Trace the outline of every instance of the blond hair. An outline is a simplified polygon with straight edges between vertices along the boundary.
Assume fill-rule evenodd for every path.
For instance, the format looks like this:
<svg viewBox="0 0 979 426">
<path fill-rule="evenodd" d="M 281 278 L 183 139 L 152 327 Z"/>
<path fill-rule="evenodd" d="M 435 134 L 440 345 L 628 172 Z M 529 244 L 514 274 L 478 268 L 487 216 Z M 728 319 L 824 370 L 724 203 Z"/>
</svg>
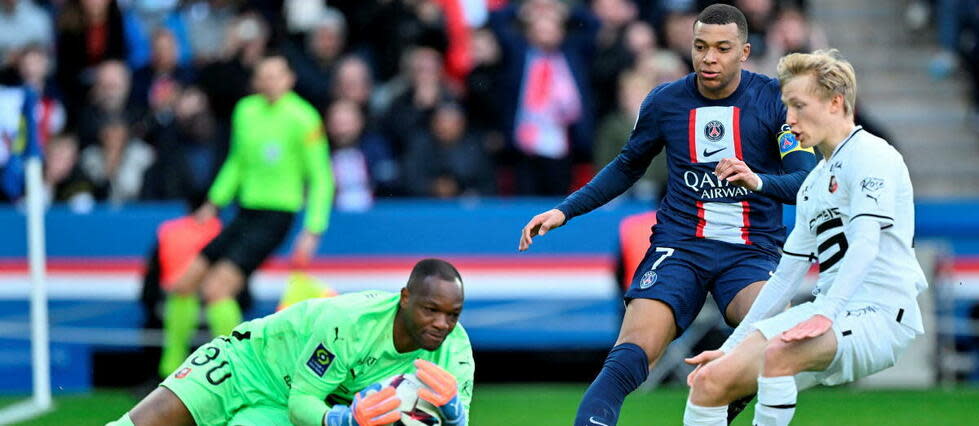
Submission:
<svg viewBox="0 0 979 426">
<path fill-rule="evenodd" d="M 825 49 L 809 53 L 794 53 L 781 58 L 777 66 L 777 74 L 782 88 L 791 79 L 799 76 L 812 75 L 816 83 L 812 90 L 823 99 L 829 99 L 838 94 L 844 97 L 844 112 L 848 115 L 853 115 L 857 89 L 856 76 L 852 65 L 846 60 L 841 58 L 838 49 Z"/>
</svg>

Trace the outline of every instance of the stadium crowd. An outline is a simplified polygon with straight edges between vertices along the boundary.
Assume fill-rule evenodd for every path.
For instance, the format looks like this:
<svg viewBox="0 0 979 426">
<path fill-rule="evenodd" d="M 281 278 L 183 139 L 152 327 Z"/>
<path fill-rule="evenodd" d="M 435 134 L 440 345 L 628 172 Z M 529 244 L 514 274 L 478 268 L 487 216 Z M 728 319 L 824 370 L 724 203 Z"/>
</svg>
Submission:
<svg viewBox="0 0 979 426">
<path fill-rule="evenodd" d="M 0 0 L 0 84 L 29 84 L 42 96 L 34 114 L 46 156 L 44 179 L 52 202 L 67 202 L 74 211 L 85 212 L 96 202 L 125 203 L 137 200 L 193 199 L 207 190 L 227 152 L 230 117 L 236 101 L 251 92 L 250 76 L 257 61 L 267 55 L 284 55 L 297 76 L 295 91 L 321 111 L 329 138 L 338 210 L 367 210 L 376 198 L 410 196 L 447 198 L 486 195 L 563 195 L 586 182 L 616 154 L 627 139 L 640 103 L 652 87 L 690 72 L 690 31 L 698 10 L 715 1 L 679 0 L 506 1 L 412 0 L 118 0 Z M 748 17 L 752 52 L 747 69 L 772 75 L 777 59 L 786 53 L 826 47 L 825 35 L 807 20 L 803 0 L 732 0 Z M 666 175 L 661 157 L 631 194 L 642 199 L 656 199 Z"/>
</svg>

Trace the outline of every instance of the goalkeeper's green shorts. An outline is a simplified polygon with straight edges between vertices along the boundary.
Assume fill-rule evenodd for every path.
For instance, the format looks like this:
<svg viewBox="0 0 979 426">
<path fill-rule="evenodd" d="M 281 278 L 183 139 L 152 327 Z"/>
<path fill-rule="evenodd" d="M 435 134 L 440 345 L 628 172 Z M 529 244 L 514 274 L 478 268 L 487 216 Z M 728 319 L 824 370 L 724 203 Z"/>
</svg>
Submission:
<svg viewBox="0 0 979 426">
<path fill-rule="evenodd" d="M 191 354 L 177 370 L 160 384 L 175 393 L 187 408 L 198 425 L 290 425 L 287 407 L 281 404 L 250 401 L 244 396 L 249 394 L 243 387 L 236 373 L 242 373 L 247 366 L 236 366 L 230 343 L 218 337 Z"/>
</svg>

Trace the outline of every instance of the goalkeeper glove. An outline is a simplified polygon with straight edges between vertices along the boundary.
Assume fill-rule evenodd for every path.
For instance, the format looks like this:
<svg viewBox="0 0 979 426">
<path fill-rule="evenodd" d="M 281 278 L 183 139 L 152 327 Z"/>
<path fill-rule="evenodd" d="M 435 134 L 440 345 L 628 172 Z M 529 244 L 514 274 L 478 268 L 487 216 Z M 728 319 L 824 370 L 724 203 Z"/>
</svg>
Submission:
<svg viewBox="0 0 979 426">
<path fill-rule="evenodd" d="M 440 409 L 446 425 L 457 426 L 467 425 L 467 414 L 458 395 L 457 383 L 454 376 L 442 368 L 428 361 L 418 359 L 414 363 L 417 368 L 416 375 L 426 386 L 418 391 L 419 397 Z"/>
<path fill-rule="evenodd" d="M 334 405 L 326 414 L 324 421 L 325 426 L 375 426 L 386 425 L 400 420 L 401 414 L 399 409 L 401 402 L 397 396 L 394 388 L 390 387 L 381 388 L 381 384 L 375 383 L 357 394 L 353 403 L 350 407 L 342 405 Z"/>
</svg>

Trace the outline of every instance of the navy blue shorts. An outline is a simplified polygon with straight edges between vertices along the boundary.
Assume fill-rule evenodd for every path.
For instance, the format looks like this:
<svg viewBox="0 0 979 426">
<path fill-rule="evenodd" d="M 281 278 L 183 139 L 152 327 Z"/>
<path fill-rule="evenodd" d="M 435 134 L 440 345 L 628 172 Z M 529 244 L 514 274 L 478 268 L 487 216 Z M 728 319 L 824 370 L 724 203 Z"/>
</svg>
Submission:
<svg viewBox="0 0 979 426">
<path fill-rule="evenodd" d="M 706 300 L 707 292 L 711 293 L 722 315 L 731 301 L 742 289 L 755 282 L 768 280 L 771 274 L 776 268 L 780 256 L 775 250 L 763 248 L 756 245 L 742 245 L 704 239 L 676 242 L 660 242 L 654 241 L 635 273 L 630 287 L 625 294 L 626 301 L 639 298 L 660 300 L 670 306 L 674 314 L 678 337 L 689 326 L 699 313 Z"/>
</svg>

